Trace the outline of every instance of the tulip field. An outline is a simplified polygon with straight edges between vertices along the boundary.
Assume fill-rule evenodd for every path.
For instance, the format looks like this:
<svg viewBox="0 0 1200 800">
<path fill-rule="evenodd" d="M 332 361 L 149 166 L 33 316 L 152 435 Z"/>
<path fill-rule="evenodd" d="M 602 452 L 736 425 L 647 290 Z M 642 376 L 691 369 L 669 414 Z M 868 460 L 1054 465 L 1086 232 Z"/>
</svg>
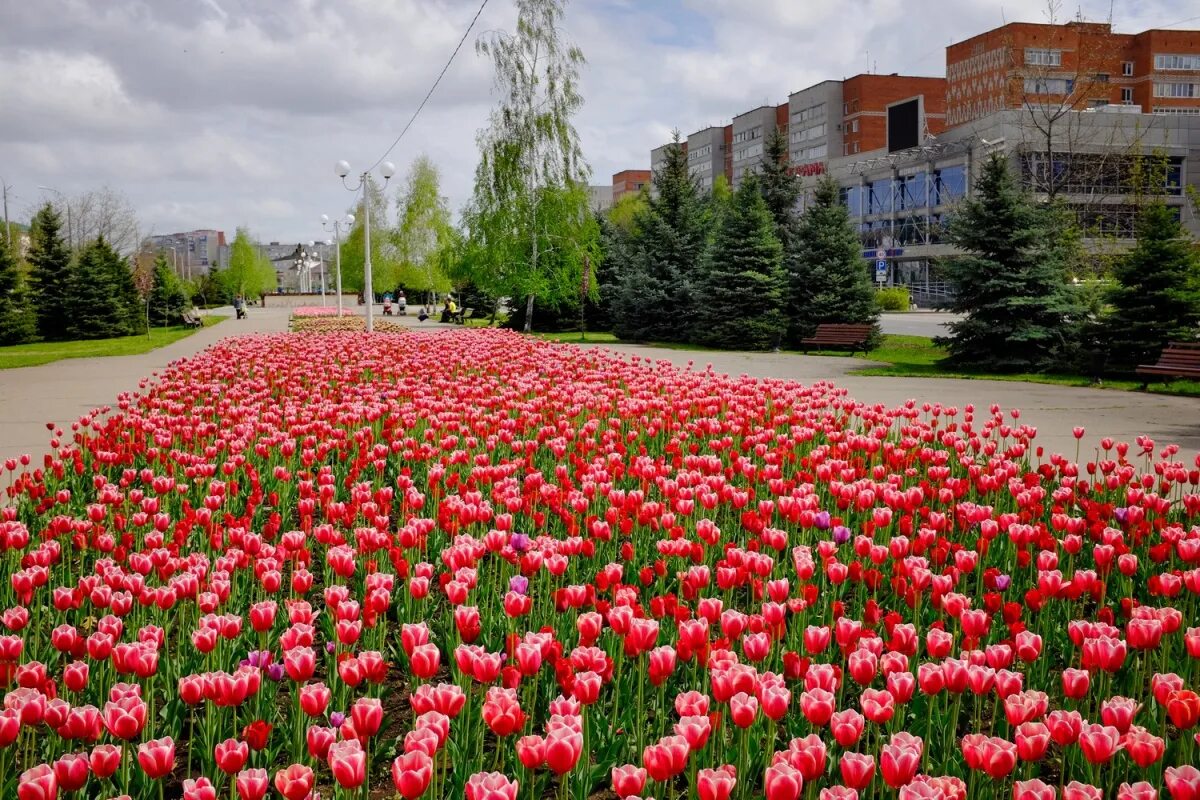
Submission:
<svg viewBox="0 0 1200 800">
<path fill-rule="evenodd" d="M 63 430 L 49 429 L 47 455 L 7 462 L 0 474 L 0 798 L 241 798 L 331 798 L 819 800 L 1195 800 L 1200 797 L 1200 622 L 1200 466 L 1151 441 L 1105 442 L 1093 453 L 1043 454 L 1018 411 L 912 402 L 897 409 L 857 402 L 836 386 L 733 377 L 491 331 L 365 333 L 324 328 L 317 315 L 308 332 L 230 338 L 166 370 Z"/>
</svg>

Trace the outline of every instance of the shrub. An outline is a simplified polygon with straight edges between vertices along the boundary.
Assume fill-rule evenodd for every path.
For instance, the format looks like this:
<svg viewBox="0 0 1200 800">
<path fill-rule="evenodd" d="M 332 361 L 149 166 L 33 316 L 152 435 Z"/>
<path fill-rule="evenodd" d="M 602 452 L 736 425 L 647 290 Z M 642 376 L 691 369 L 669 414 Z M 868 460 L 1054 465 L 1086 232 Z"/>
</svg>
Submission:
<svg viewBox="0 0 1200 800">
<path fill-rule="evenodd" d="M 909 289 L 904 287 L 891 287 L 877 290 L 875 298 L 879 311 L 892 312 L 906 311 L 910 308 L 911 300 Z"/>
</svg>

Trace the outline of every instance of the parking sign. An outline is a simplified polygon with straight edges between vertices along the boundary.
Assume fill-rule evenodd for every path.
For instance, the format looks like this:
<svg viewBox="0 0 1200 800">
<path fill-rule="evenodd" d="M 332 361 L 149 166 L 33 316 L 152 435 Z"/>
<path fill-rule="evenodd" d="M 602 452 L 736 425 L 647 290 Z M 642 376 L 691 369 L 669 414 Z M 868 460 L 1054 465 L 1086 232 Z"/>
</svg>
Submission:
<svg viewBox="0 0 1200 800">
<path fill-rule="evenodd" d="M 875 262 L 875 278 L 876 282 L 886 282 L 888 275 L 888 261 L 881 259 Z"/>
</svg>

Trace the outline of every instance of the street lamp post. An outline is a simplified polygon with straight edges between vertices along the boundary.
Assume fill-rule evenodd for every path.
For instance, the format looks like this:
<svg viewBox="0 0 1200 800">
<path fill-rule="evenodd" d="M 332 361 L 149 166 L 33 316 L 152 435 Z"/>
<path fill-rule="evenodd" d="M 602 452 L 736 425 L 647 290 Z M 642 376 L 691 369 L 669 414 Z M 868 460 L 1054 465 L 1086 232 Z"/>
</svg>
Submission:
<svg viewBox="0 0 1200 800">
<path fill-rule="evenodd" d="M 340 246 L 342 225 L 348 230 L 355 222 L 354 214 L 347 214 L 344 220 L 332 220 L 326 215 L 322 215 L 322 227 L 327 231 L 332 228 L 335 235 L 334 243 L 335 247 L 336 270 L 335 277 L 337 299 L 338 317 L 343 316 L 343 303 L 340 258 Z"/>
<path fill-rule="evenodd" d="M 373 292 L 370 235 L 370 201 L 369 192 L 370 172 L 366 171 L 361 174 L 358 185 L 352 187 L 347 184 L 346 179 L 350 172 L 350 164 L 343 159 L 335 165 L 336 174 L 341 178 L 344 186 L 348 190 L 356 193 L 361 189 L 363 193 L 364 237 L 364 267 L 363 292 L 366 305 L 366 332 L 373 332 L 373 307 L 374 301 Z M 380 173 L 386 185 L 395 172 L 395 166 L 390 162 L 385 161 L 380 166 Z"/>
</svg>

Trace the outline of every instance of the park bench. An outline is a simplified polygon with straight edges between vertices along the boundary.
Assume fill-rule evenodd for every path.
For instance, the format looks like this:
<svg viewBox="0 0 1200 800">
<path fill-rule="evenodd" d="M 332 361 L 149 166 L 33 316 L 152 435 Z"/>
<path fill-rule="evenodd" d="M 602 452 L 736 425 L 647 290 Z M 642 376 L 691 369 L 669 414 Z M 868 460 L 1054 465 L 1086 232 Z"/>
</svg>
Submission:
<svg viewBox="0 0 1200 800">
<path fill-rule="evenodd" d="M 471 319 L 474 313 L 474 308 L 466 308 L 464 309 L 460 309 L 456 314 L 451 317 L 451 322 L 462 325 L 465 325 L 466 320 Z"/>
<path fill-rule="evenodd" d="M 1135 373 L 1144 378 L 1142 389 L 1146 388 L 1151 377 L 1200 379 L 1200 343 L 1170 342 L 1162 351 L 1156 363 L 1147 365 L 1138 365 Z"/>
<path fill-rule="evenodd" d="M 190 311 L 186 311 L 181 313 L 182 322 L 186 325 L 195 328 L 199 328 L 203 327 L 203 320 L 198 316 Z"/>
<path fill-rule="evenodd" d="M 840 348 L 844 347 L 849 348 L 852 354 L 859 350 L 866 351 L 866 343 L 873 335 L 873 326 L 869 324 L 819 323 L 813 336 L 801 340 L 801 345 L 806 353 L 811 349 Z"/>
</svg>

